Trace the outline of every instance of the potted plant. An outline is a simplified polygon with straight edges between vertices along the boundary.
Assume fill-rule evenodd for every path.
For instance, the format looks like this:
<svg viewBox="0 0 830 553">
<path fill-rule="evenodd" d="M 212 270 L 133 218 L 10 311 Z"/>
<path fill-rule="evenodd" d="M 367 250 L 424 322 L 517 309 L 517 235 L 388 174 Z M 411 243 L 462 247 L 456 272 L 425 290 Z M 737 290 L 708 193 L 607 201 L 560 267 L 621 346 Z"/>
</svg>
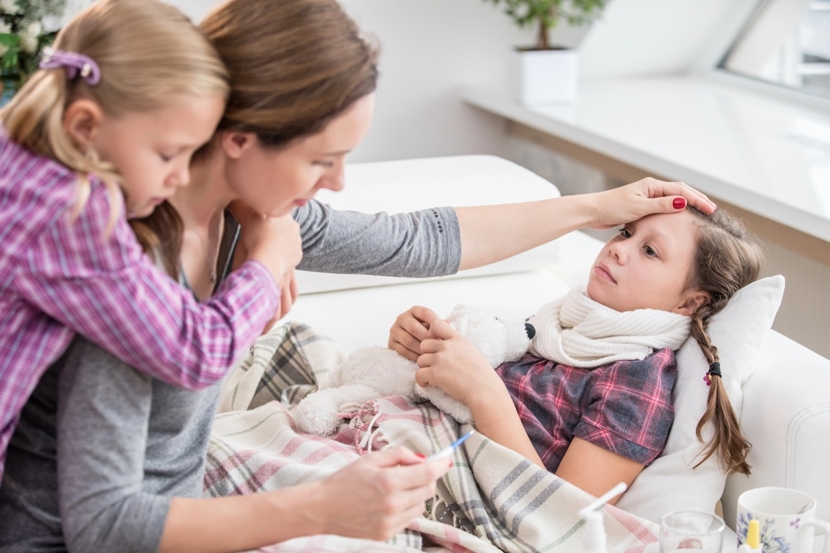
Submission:
<svg viewBox="0 0 830 553">
<path fill-rule="evenodd" d="M 578 53 L 573 49 L 549 45 L 549 33 L 562 19 L 573 25 L 583 25 L 590 22 L 601 13 L 608 0 L 485 0 L 503 6 L 505 13 L 521 27 L 536 26 L 537 42 L 533 47 L 516 48 L 512 62 L 512 75 L 514 94 L 522 103 L 528 106 L 571 102 L 576 98 L 578 78 Z"/>
<path fill-rule="evenodd" d="M 37 68 L 43 48 L 51 44 L 57 33 L 53 31 L 46 32 L 43 28 L 43 18 L 62 15 L 65 8 L 65 0 L 0 0 L 0 83 L 2 87 L 0 97 L 0 105 L 5 105 L 28 78 Z"/>
</svg>

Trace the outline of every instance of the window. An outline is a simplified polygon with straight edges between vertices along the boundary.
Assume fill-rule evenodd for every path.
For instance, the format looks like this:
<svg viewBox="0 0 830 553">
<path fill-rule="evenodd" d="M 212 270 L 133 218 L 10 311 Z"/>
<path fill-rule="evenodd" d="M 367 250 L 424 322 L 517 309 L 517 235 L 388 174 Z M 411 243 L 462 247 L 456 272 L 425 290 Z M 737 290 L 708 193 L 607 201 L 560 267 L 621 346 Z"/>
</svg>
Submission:
<svg viewBox="0 0 830 553">
<path fill-rule="evenodd" d="M 830 0 L 761 0 L 747 24 L 720 64 L 721 68 L 743 75 L 799 89 L 803 91 L 830 97 Z"/>
</svg>

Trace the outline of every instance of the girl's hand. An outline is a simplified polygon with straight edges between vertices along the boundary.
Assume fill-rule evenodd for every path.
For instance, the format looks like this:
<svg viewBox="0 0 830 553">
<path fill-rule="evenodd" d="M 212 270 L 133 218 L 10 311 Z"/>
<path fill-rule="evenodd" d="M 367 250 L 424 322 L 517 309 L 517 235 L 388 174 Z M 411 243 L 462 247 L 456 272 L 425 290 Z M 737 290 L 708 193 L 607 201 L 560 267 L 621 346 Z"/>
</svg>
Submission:
<svg viewBox="0 0 830 553">
<path fill-rule="evenodd" d="M 319 533 L 382 541 L 389 539 L 401 531 L 414 519 L 423 515 L 426 501 L 435 495 L 435 481 L 447 472 L 452 463 L 445 459 L 429 462 L 404 447 L 397 448 L 367 455 L 329 477 L 312 485 L 311 498 L 318 508 L 308 510 L 308 516 L 315 518 L 311 526 L 322 529 Z"/>
<path fill-rule="evenodd" d="M 474 400 L 483 404 L 489 404 L 489 398 L 505 395 L 506 390 L 500 378 L 478 349 L 463 336 L 453 329 L 445 320 L 437 319 L 430 326 L 430 338 L 421 342 L 420 348 L 423 353 L 417 361 L 420 368 L 416 373 L 416 382 L 422 386 L 436 386 L 454 398 L 466 404 L 475 412 L 475 406 L 470 403 Z"/>
<path fill-rule="evenodd" d="M 544 464 L 532 444 L 517 412 L 514 402 L 502 380 L 476 347 L 443 320 L 436 320 L 430 328 L 431 337 L 421 343 L 421 349 L 424 353 L 418 359 L 419 369 L 416 373 L 416 381 L 422 386 L 431 385 L 436 386 L 457 400 L 462 401 L 470 408 L 476 429 L 490 439 L 518 453 L 544 469 Z"/>
<path fill-rule="evenodd" d="M 253 259 L 262 263 L 271 273 L 275 282 L 280 283 L 286 275 L 298 265 L 302 258 L 302 242 L 299 226 L 290 215 L 274 218 L 269 218 L 251 210 L 247 213 L 242 225 L 243 241 L 247 255 L 247 259 Z"/>
<path fill-rule="evenodd" d="M 670 213 L 682 211 L 688 204 L 707 214 L 713 213 L 718 207 L 703 194 L 681 182 L 666 182 L 651 178 L 646 178 L 628 185 L 592 195 L 595 203 L 593 221 L 589 226 L 593 228 L 608 228 L 638 220 L 648 215 L 660 213 Z"/>
<path fill-rule="evenodd" d="M 414 306 L 397 317 L 390 330 L 388 347 L 402 356 L 412 361 L 417 361 L 421 353 L 421 342 L 430 337 L 429 330 L 433 322 L 441 318 L 429 308 L 418 306 Z"/>
</svg>

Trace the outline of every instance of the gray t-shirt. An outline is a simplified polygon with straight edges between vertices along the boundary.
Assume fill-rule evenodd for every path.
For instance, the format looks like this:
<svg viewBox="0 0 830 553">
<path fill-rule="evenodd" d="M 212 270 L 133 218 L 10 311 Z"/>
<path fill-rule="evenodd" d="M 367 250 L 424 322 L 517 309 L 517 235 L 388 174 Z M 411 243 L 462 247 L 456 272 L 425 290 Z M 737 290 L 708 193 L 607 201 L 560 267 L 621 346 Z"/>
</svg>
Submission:
<svg viewBox="0 0 830 553">
<path fill-rule="evenodd" d="M 8 450 L 6 470 L 0 489 L 0 552 L 103 551 L 157 551 L 172 496 L 200 497 L 205 456 L 220 385 L 198 392 L 188 392 L 157 381 L 130 367 L 82 337 L 77 337 L 59 360 L 46 373 L 26 405 Z M 314 201 L 294 212 L 303 236 L 304 257 L 301 270 L 417 277 L 435 276 L 456 273 L 461 259 L 460 231 L 454 210 L 443 208 L 393 216 L 338 211 Z M 219 266 L 226 269 L 238 238 L 238 228 L 228 219 Z"/>
</svg>

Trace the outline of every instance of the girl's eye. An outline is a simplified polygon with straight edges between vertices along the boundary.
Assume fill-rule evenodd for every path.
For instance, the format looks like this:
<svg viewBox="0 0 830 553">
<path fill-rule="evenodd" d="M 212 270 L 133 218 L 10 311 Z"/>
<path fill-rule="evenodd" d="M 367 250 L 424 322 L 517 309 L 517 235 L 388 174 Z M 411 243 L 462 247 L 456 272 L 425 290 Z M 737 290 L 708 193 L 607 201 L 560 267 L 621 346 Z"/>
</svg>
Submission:
<svg viewBox="0 0 830 553">
<path fill-rule="evenodd" d="M 626 229 L 624 228 L 620 230 L 620 236 L 622 236 L 624 238 L 629 238 L 632 236 L 630 232 Z"/>
<path fill-rule="evenodd" d="M 171 155 L 159 154 L 161 159 L 165 162 L 169 162 L 176 156 Z"/>
<path fill-rule="evenodd" d="M 331 168 L 335 165 L 333 161 L 317 161 L 312 164 L 316 165 L 321 166 L 325 168 Z"/>
<path fill-rule="evenodd" d="M 645 246 L 644 250 L 646 254 L 647 255 L 651 257 L 657 257 L 657 253 L 654 249 L 649 246 Z"/>
</svg>

